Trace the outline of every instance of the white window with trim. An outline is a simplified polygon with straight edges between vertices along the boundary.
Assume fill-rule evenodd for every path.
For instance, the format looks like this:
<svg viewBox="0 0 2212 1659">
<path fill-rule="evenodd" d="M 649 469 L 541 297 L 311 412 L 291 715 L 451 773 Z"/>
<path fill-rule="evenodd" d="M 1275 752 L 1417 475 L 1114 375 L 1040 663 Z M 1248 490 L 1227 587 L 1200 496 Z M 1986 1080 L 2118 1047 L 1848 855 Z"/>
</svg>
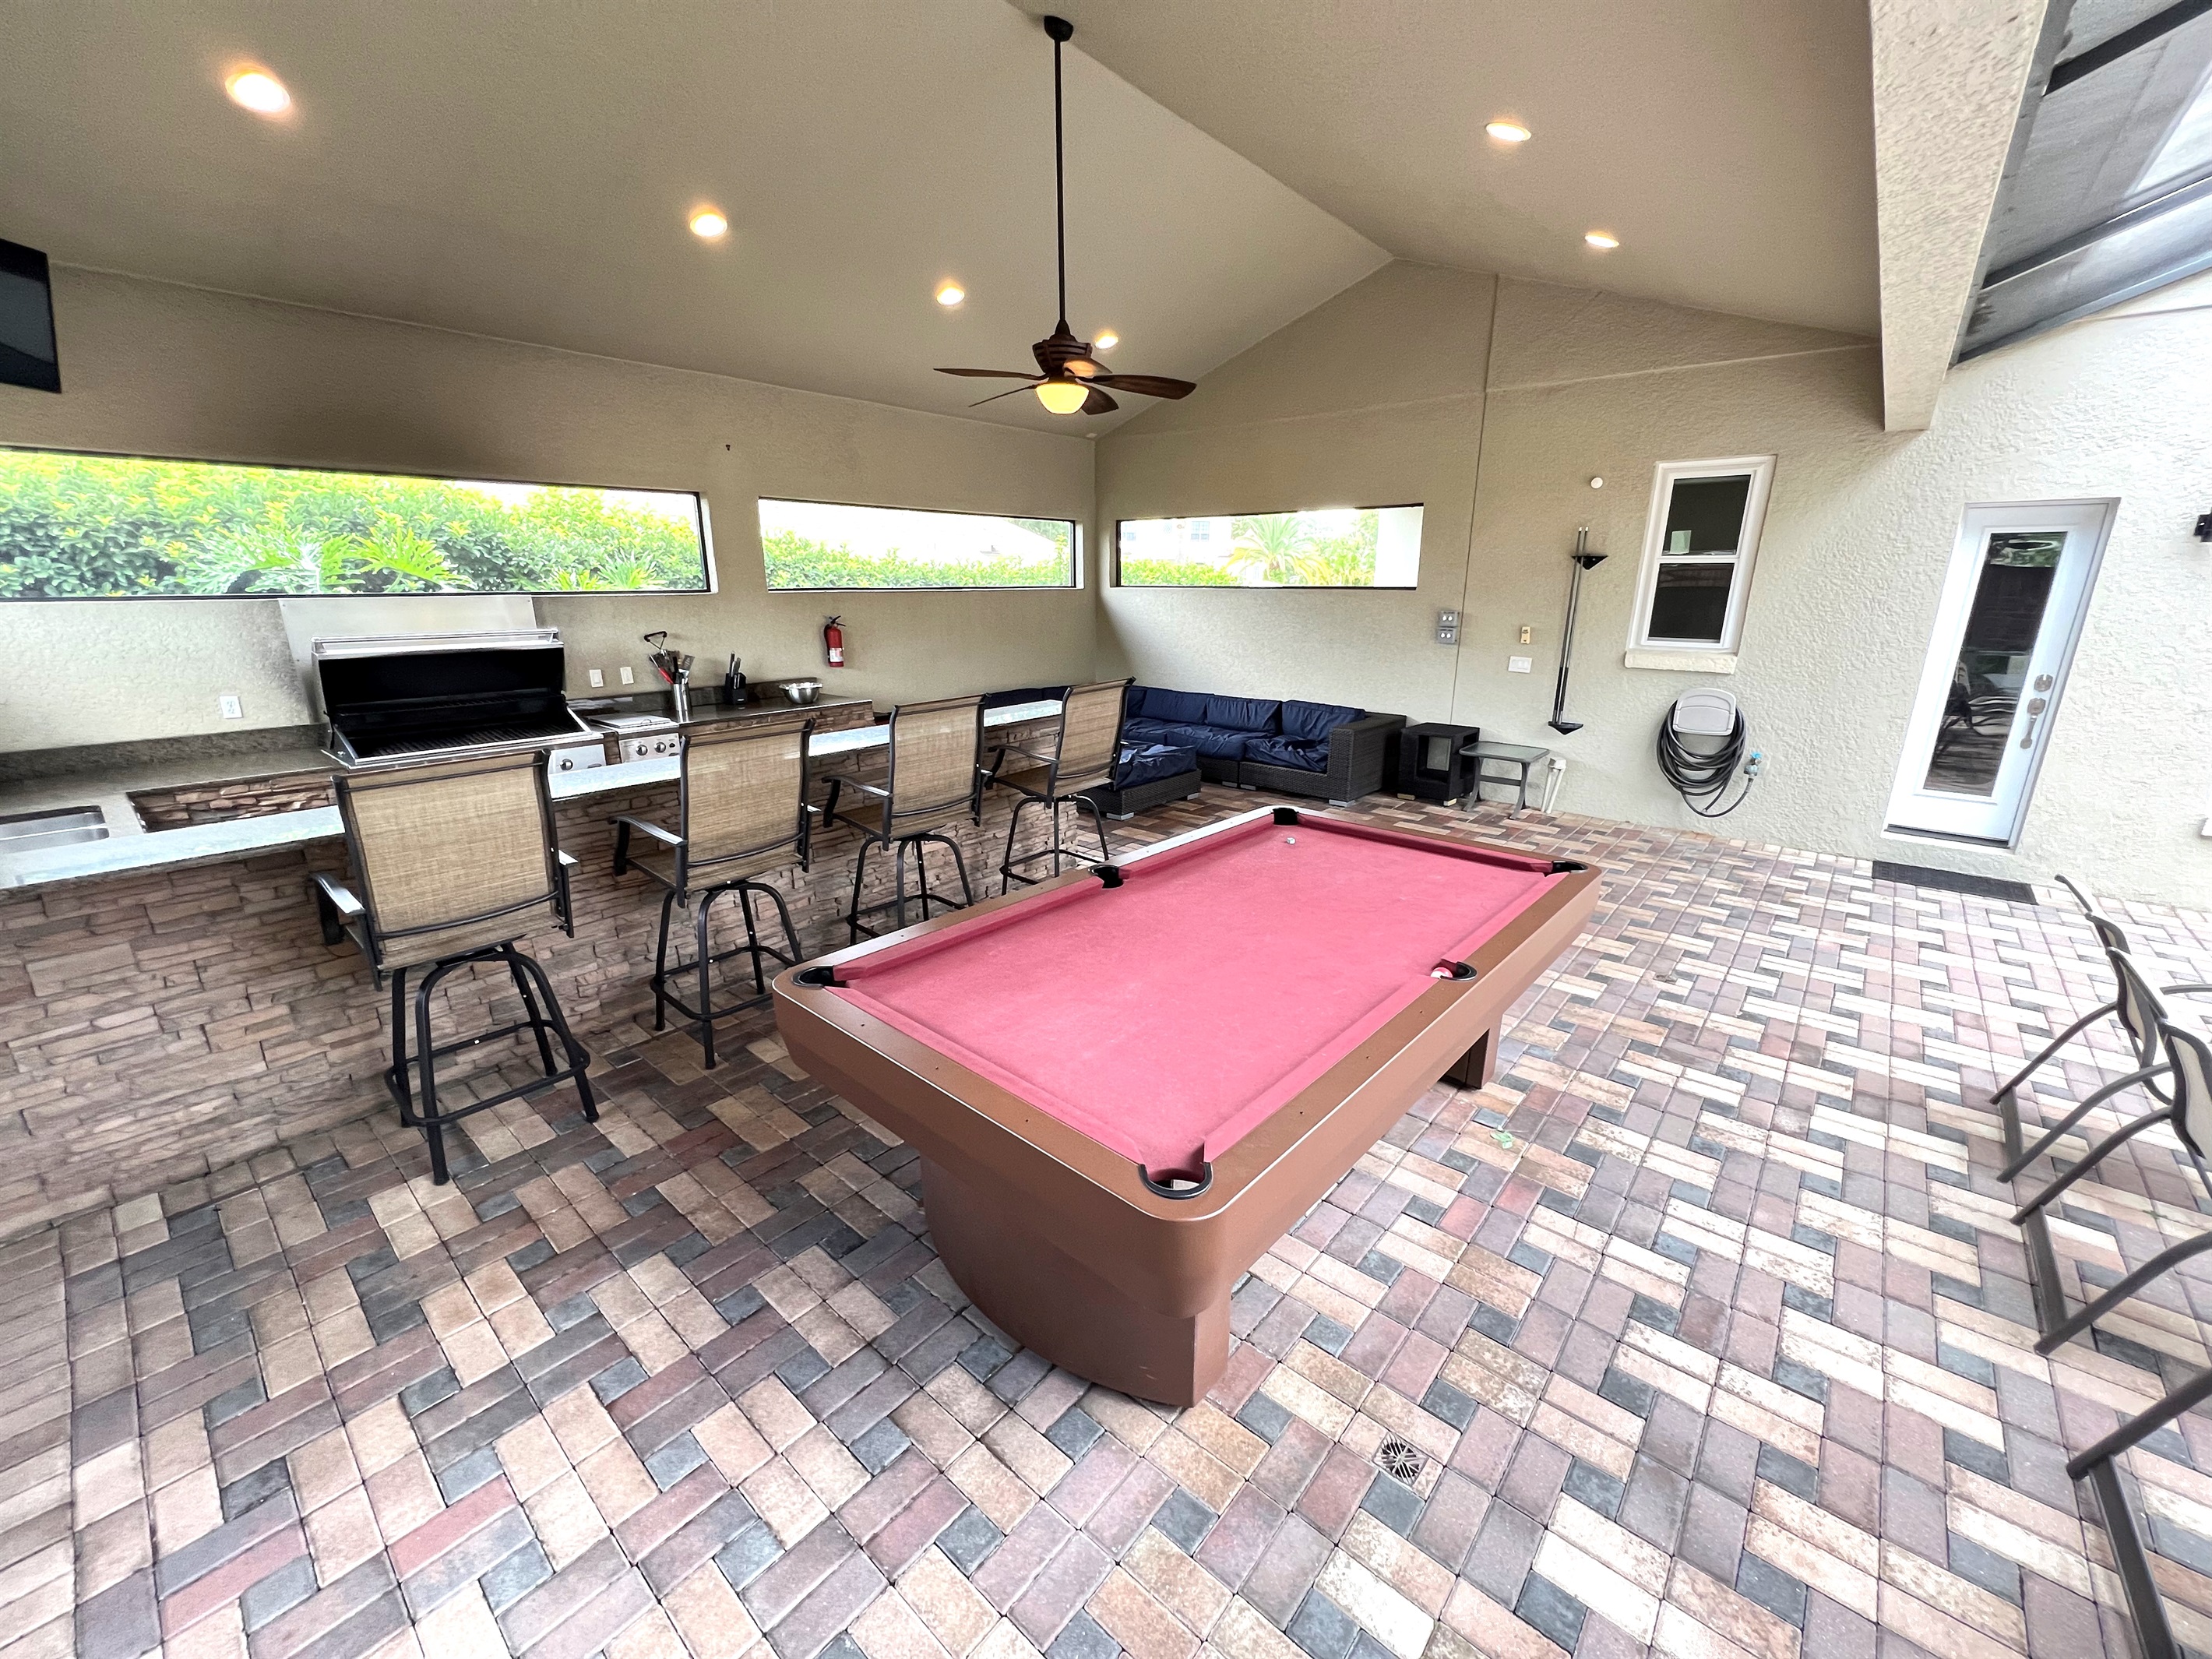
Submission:
<svg viewBox="0 0 2212 1659">
<path fill-rule="evenodd" d="M 1664 463 L 1656 467 L 1627 659 L 1631 666 L 1668 666 L 1671 655 L 1699 670 L 1723 666 L 1712 659 L 1736 653 L 1776 458 L 1768 456 Z"/>
</svg>

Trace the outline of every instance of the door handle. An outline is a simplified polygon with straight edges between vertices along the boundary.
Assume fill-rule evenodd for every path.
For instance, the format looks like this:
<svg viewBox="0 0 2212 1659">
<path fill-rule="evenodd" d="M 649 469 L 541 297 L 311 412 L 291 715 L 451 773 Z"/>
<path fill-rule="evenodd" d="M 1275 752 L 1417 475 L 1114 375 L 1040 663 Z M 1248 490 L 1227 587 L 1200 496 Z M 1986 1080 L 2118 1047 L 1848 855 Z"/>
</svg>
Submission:
<svg viewBox="0 0 2212 1659">
<path fill-rule="evenodd" d="M 2048 706 L 2047 700 L 2040 696 L 2030 700 L 2027 708 L 2029 719 L 2027 729 L 2021 739 L 2019 747 L 2023 750 L 2032 749 L 2036 728 L 2041 716 Z"/>
</svg>

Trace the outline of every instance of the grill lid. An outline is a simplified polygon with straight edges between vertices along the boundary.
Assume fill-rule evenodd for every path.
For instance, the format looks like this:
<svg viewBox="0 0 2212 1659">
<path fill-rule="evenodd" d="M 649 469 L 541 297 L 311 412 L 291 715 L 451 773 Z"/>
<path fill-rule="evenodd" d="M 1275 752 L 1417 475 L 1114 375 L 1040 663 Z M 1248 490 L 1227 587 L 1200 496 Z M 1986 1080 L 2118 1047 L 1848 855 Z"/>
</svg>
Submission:
<svg viewBox="0 0 2212 1659">
<path fill-rule="evenodd" d="M 329 737 L 328 751 L 347 765 L 451 757 L 532 748 L 592 733 L 568 706 L 564 694 L 565 654 L 557 629 L 510 631 L 366 636 L 315 640 L 311 651 Z"/>
</svg>

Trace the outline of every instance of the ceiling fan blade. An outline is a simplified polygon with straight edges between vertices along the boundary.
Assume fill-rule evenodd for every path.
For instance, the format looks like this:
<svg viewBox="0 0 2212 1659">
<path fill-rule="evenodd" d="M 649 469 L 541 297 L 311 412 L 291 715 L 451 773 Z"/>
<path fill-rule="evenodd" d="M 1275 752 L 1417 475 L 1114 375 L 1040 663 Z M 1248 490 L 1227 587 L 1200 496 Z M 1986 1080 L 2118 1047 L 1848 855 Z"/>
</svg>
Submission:
<svg viewBox="0 0 2212 1659">
<path fill-rule="evenodd" d="M 979 407 L 1000 398 L 1030 390 L 1030 386 L 1027 385 L 1018 386 L 971 404 L 969 407 Z"/>
<path fill-rule="evenodd" d="M 981 368 L 939 368 L 935 371 L 956 376 L 973 377 L 1014 378 L 1034 380 L 1042 377 L 1024 371 L 1007 371 Z"/>
<path fill-rule="evenodd" d="M 1173 378 L 1137 374 L 1109 374 L 1092 377 L 1090 383 L 1095 386 L 1164 398 L 1182 398 L 1195 389 L 1194 383 Z"/>
<path fill-rule="evenodd" d="M 1117 401 L 1092 385 L 1079 411 L 1087 415 L 1098 415 L 1115 410 L 1120 406 Z"/>
</svg>

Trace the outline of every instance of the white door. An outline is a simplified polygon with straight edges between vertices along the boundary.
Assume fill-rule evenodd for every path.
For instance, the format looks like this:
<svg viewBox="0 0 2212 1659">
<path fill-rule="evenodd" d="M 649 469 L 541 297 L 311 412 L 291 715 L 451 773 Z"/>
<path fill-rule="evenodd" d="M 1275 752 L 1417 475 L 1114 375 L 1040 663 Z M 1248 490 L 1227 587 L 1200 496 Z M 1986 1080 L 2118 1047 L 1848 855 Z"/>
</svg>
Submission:
<svg viewBox="0 0 2212 1659">
<path fill-rule="evenodd" d="M 1970 507 L 1963 517 L 1889 808 L 1888 824 L 1893 830 L 2010 846 L 2015 841 L 2058 704 L 2116 503 L 2106 500 Z"/>
</svg>

